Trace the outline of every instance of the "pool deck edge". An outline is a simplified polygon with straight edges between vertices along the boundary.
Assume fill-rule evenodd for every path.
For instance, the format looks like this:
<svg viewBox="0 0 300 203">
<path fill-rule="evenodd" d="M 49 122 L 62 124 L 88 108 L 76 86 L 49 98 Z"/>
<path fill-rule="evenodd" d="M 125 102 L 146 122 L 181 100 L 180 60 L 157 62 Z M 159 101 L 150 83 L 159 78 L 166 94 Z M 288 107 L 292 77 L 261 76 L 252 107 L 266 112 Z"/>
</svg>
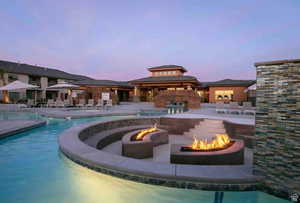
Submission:
<svg viewBox="0 0 300 203">
<path fill-rule="evenodd" d="M 13 126 L 6 129 L 0 129 L 0 139 L 2 139 L 25 131 L 40 127 L 41 126 L 46 125 L 47 122 L 43 120 L 8 120 L 10 121 L 4 120 L 5 121 L 0 121 L 0 124 L 7 125 L 9 121 L 9 125 L 11 125 Z"/>
</svg>

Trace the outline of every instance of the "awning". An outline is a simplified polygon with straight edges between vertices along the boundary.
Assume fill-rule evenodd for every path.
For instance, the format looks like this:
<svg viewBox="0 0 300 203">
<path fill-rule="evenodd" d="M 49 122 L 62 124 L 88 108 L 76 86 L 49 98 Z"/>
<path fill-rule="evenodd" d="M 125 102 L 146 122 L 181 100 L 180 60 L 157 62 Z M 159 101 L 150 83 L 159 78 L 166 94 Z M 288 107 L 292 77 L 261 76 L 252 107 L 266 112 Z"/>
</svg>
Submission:
<svg viewBox="0 0 300 203">
<path fill-rule="evenodd" d="M 244 92 L 248 92 L 250 90 L 256 90 L 256 84 L 254 84 L 248 87 L 248 88 L 244 90 Z"/>
</svg>

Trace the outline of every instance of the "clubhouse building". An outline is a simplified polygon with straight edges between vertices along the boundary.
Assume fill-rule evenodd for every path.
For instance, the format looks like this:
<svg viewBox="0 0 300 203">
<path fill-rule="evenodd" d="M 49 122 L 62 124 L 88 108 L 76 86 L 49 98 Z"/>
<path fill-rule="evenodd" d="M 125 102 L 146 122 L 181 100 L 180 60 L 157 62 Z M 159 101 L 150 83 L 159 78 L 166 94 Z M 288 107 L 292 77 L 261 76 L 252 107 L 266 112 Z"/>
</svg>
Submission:
<svg viewBox="0 0 300 203">
<path fill-rule="evenodd" d="M 38 91 L 38 100 L 54 99 L 58 97 L 65 98 L 67 93 L 62 90 L 51 90 L 46 88 L 61 82 L 68 82 L 80 86 L 74 91 L 77 91 L 76 99 L 94 99 L 95 101 L 102 98 L 102 93 L 108 93 L 114 104 L 122 101 L 145 102 L 154 102 L 156 107 L 164 107 L 172 102 L 184 102 L 190 108 L 199 108 L 201 102 L 214 103 L 218 101 L 230 102 L 231 101 L 242 102 L 250 100 L 247 88 L 257 82 L 254 80 L 234 80 L 228 79 L 212 82 L 204 82 L 200 81 L 194 76 L 185 75 L 187 69 L 181 66 L 175 65 L 167 65 L 148 68 L 150 75 L 149 77 L 127 81 L 97 80 L 86 76 L 71 74 L 60 70 L 49 68 L 0 60 L 0 87 L 17 80 L 41 87 L 36 90 L 25 90 L 15 93 L 9 93 L 10 102 L 17 102 L 20 100 L 33 97 L 33 91 Z M 2 94 L 2 101 L 4 99 Z"/>
</svg>

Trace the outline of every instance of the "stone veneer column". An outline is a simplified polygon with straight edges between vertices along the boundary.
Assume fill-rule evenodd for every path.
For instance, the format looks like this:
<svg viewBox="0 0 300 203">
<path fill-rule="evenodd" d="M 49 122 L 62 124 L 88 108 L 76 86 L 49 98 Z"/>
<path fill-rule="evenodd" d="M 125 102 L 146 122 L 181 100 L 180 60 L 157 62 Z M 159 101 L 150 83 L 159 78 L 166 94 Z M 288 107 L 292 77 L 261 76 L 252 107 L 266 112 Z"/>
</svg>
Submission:
<svg viewBox="0 0 300 203">
<path fill-rule="evenodd" d="M 257 94 L 256 104 L 257 108 L 256 113 L 256 145 L 254 151 L 254 173 L 265 176 L 264 185 L 265 190 L 276 195 L 288 198 L 291 193 L 296 192 L 300 194 L 300 59 L 295 60 L 288 60 L 256 63 L 257 73 L 257 85 L 256 96 Z"/>
<path fill-rule="evenodd" d="M 48 86 L 48 78 L 46 77 L 41 77 L 41 82 L 42 96 L 43 99 L 46 99 L 46 90 Z"/>
</svg>

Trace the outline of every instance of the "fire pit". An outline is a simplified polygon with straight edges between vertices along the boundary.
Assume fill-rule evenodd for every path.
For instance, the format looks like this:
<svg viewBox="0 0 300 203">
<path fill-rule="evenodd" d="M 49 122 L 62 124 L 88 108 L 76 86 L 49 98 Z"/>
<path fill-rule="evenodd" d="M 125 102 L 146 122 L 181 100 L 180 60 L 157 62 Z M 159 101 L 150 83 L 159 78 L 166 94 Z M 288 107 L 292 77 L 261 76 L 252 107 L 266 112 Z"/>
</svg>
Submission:
<svg viewBox="0 0 300 203">
<path fill-rule="evenodd" d="M 138 133 L 134 134 L 136 135 L 131 136 L 130 140 L 133 141 L 142 141 L 147 134 L 154 132 L 158 130 L 157 128 L 157 124 L 153 124 L 155 125 L 151 128 L 146 129 L 138 131 Z"/>
<path fill-rule="evenodd" d="M 123 136 L 122 141 L 122 154 L 123 156 L 135 158 L 140 159 L 146 158 L 153 157 L 153 148 L 159 145 L 163 144 L 167 144 L 169 140 L 168 137 L 168 133 L 166 130 L 160 129 L 158 129 L 155 124 L 153 127 L 147 129 L 134 131 L 128 133 Z"/>
<path fill-rule="evenodd" d="M 180 144 L 175 144 L 171 145 L 171 163 L 184 164 L 214 165 L 236 165 L 244 163 L 244 142 L 241 140 L 231 140 L 228 135 L 224 134 L 217 134 L 211 141 L 205 140 L 199 140 L 195 138 L 193 143 L 188 146 L 183 146 Z"/>
<path fill-rule="evenodd" d="M 200 151 L 204 152 L 211 151 L 216 151 L 220 150 L 225 149 L 231 146 L 235 141 L 231 140 L 230 139 L 227 134 L 216 134 L 214 139 L 210 142 L 209 143 L 207 139 L 203 140 L 199 140 L 195 138 L 193 144 L 189 146 L 183 146 L 181 147 L 181 151 L 186 151 L 190 152 L 195 151 Z"/>
</svg>

